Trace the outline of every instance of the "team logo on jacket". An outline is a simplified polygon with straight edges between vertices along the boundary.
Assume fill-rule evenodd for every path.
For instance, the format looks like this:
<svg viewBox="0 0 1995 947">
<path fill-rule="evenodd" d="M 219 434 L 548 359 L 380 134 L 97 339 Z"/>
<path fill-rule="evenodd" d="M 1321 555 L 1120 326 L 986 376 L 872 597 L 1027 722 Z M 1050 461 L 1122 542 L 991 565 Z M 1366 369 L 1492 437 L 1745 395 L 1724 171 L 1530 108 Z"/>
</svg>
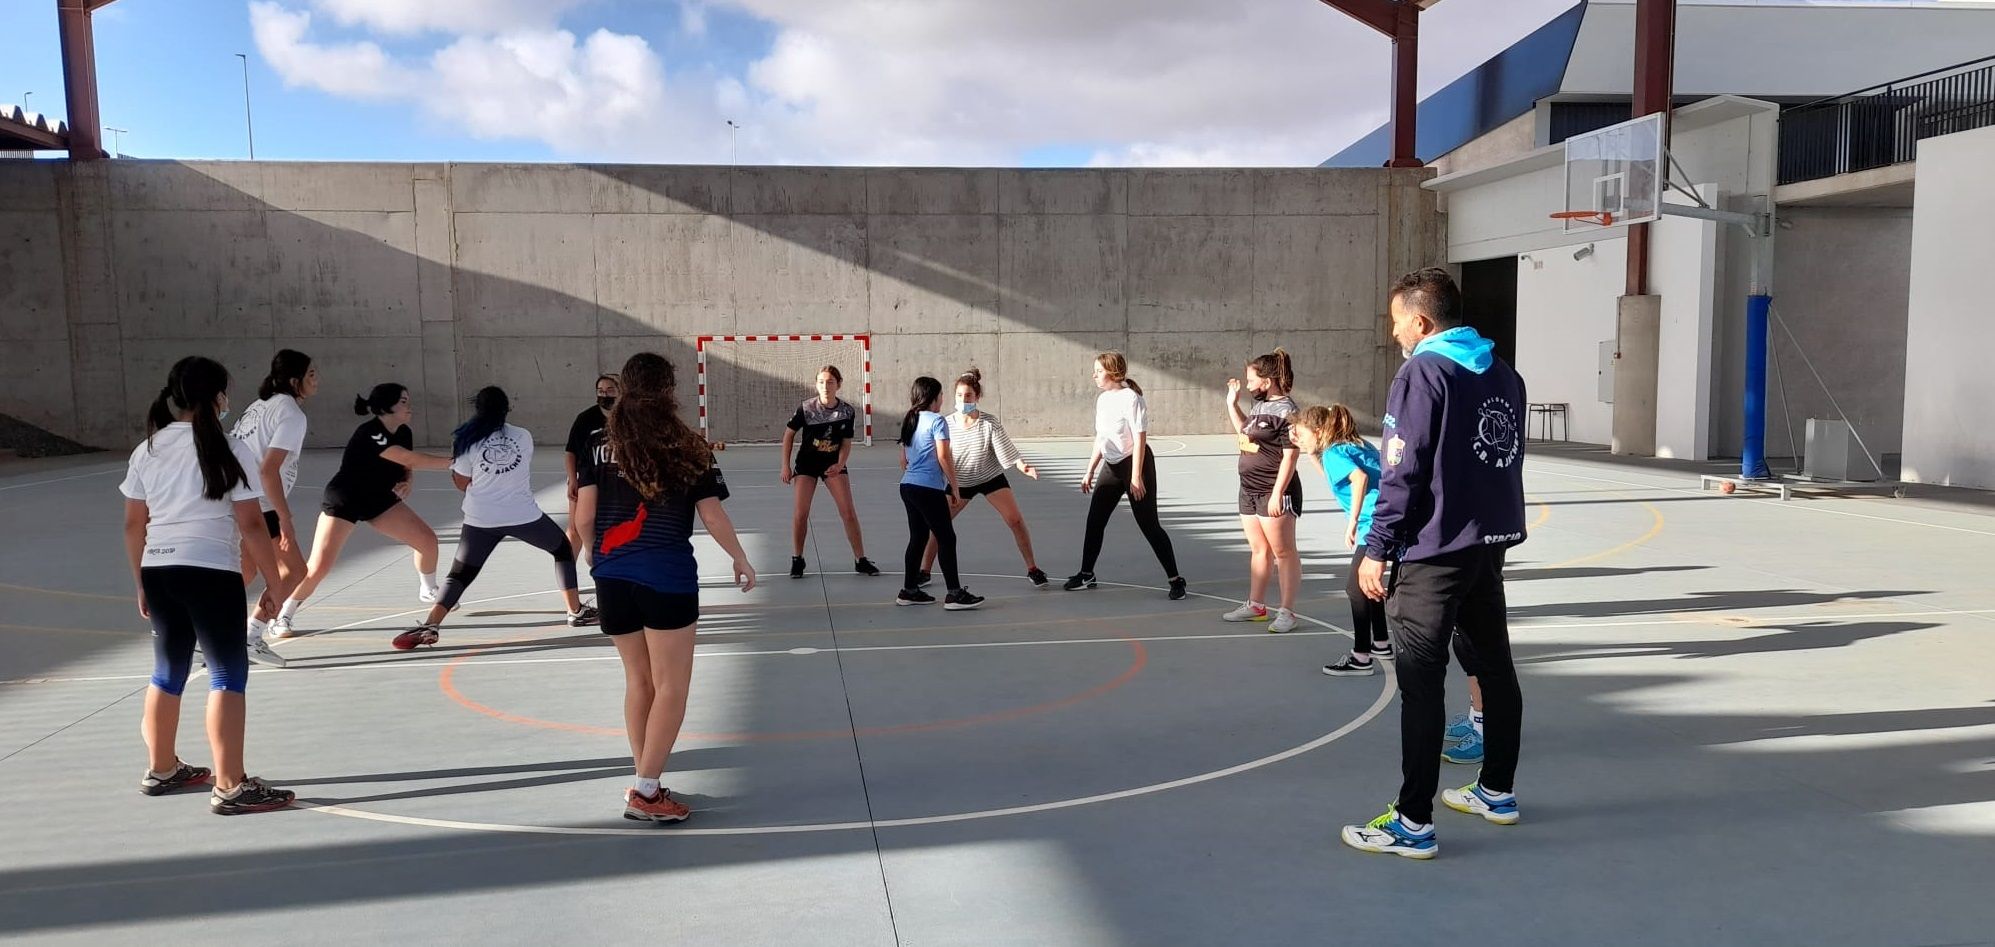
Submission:
<svg viewBox="0 0 1995 947">
<path fill-rule="evenodd" d="M 1503 397 L 1492 397 L 1484 400 L 1478 408 L 1475 433 L 1472 446 L 1477 458 L 1497 468 L 1505 468 L 1516 462 L 1521 451 L 1520 428 L 1511 404 Z"/>
<path fill-rule="evenodd" d="M 502 433 L 498 433 L 486 439 L 480 454 L 481 465 L 486 472 L 494 474 L 504 474 L 513 470 L 521 463 L 522 455 L 518 445 L 514 440 Z"/>
</svg>

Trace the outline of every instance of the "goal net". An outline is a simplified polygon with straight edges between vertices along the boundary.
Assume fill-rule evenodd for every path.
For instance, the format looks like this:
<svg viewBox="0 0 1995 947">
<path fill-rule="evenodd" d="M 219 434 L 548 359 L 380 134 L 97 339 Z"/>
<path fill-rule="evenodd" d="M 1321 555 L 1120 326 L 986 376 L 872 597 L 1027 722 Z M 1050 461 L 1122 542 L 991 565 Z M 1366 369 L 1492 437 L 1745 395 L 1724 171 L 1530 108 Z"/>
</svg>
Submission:
<svg viewBox="0 0 1995 947">
<path fill-rule="evenodd" d="M 865 335 L 745 335 L 737 336 L 706 336 L 698 338 L 699 415 L 702 432 L 712 441 L 754 443 L 779 442 L 796 406 L 816 393 L 815 380 L 824 365 L 837 366 L 844 378 L 839 397 L 861 410 L 857 433 L 860 443 L 871 445 L 870 337 Z"/>
</svg>

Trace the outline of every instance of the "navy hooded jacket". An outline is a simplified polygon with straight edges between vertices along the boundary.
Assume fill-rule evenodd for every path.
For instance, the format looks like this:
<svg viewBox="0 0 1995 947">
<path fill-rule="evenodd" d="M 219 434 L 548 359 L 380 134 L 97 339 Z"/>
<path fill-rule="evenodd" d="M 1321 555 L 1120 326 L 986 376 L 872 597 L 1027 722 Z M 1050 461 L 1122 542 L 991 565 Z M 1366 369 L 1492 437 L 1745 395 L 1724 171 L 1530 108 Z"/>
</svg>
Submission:
<svg viewBox="0 0 1995 947">
<path fill-rule="evenodd" d="M 1382 435 L 1383 474 L 1371 532 L 1365 540 L 1370 558 L 1386 561 L 1422 561 L 1476 546 L 1512 546 L 1526 539 L 1522 474 L 1525 392 L 1522 380 L 1510 366 L 1493 356 L 1493 344 L 1468 327 L 1456 327 L 1424 339 L 1394 377 L 1388 397 Z"/>
</svg>

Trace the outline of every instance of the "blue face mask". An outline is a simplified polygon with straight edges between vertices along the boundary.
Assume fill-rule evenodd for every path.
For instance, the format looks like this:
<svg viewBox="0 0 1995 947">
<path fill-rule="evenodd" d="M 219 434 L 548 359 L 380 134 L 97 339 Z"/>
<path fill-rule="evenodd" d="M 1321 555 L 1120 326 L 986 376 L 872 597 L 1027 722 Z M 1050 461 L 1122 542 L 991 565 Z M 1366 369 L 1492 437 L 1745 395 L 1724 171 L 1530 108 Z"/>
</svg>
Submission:
<svg viewBox="0 0 1995 947">
<path fill-rule="evenodd" d="M 219 411 L 217 416 L 218 421 L 226 420 L 231 412 L 226 408 Z"/>
<path fill-rule="evenodd" d="M 978 409 L 977 403 L 973 401 L 958 401 L 958 411 L 966 414 L 975 413 Z"/>
</svg>

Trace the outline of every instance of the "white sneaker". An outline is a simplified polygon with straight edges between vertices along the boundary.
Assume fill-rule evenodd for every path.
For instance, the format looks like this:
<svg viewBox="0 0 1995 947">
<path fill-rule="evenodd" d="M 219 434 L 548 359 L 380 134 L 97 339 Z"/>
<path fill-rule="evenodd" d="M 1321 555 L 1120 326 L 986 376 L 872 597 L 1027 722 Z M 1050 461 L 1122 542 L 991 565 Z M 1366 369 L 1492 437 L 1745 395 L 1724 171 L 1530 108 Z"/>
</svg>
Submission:
<svg viewBox="0 0 1995 947">
<path fill-rule="evenodd" d="M 1267 609 L 1249 604 L 1243 604 L 1237 608 L 1225 613 L 1221 616 L 1223 621 L 1232 622 L 1257 622 L 1268 621 L 1270 617 Z"/>
<path fill-rule="evenodd" d="M 248 639 L 248 657 L 252 662 L 270 667 L 281 668 L 288 666 L 288 660 L 273 650 L 267 642 L 259 637 Z"/>
<path fill-rule="evenodd" d="M 419 590 L 418 597 L 420 602 L 424 604 L 433 604 L 440 598 L 440 589 L 432 589 L 426 585 L 419 584 Z"/>
<path fill-rule="evenodd" d="M 1290 609 L 1277 609 L 1267 630 L 1271 633 L 1283 633 L 1293 630 L 1297 624 L 1297 619 Z"/>
<path fill-rule="evenodd" d="M 299 632 L 294 628 L 294 620 L 290 617 L 280 615 L 272 620 L 267 633 L 268 637 L 281 640 L 298 636 Z"/>
</svg>

